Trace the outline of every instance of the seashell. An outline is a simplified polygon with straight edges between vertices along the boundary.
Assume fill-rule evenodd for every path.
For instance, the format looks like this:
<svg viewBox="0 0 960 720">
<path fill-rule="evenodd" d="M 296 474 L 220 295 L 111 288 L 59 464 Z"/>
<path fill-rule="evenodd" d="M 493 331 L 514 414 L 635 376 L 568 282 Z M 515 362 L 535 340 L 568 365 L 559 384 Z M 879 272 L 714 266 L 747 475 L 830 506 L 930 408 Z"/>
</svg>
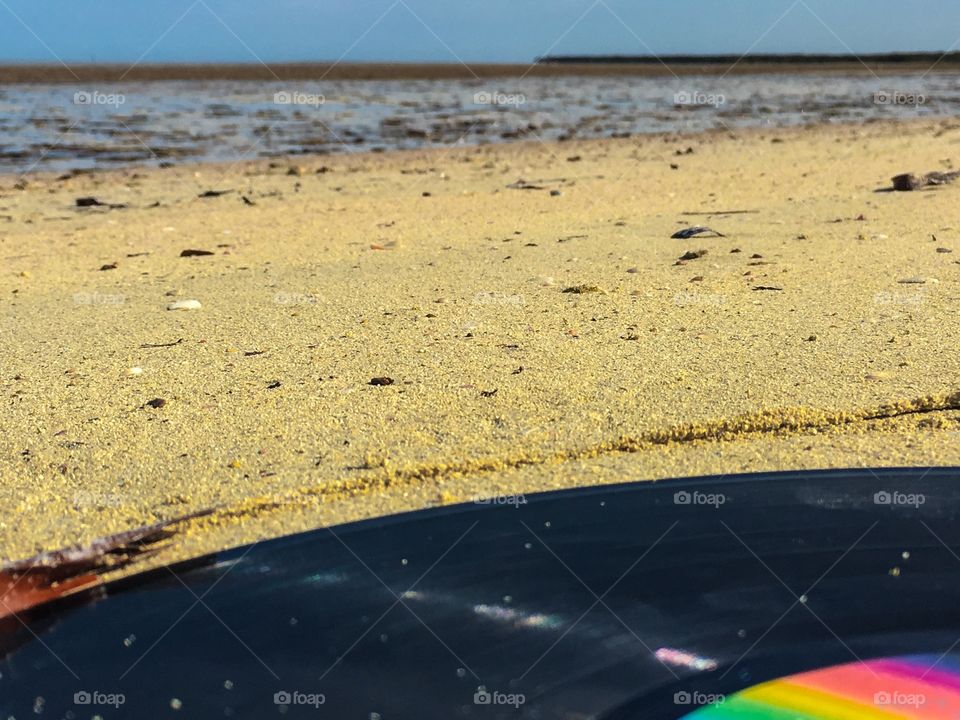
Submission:
<svg viewBox="0 0 960 720">
<path fill-rule="evenodd" d="M 181 300 L 170 303 L 167 307 L 167 310 L 172 311 L 183 310 L 181 311 L 198 310 L 202 308 L 202 306 L 200 302 L 196 300 Z"/>
</svg>

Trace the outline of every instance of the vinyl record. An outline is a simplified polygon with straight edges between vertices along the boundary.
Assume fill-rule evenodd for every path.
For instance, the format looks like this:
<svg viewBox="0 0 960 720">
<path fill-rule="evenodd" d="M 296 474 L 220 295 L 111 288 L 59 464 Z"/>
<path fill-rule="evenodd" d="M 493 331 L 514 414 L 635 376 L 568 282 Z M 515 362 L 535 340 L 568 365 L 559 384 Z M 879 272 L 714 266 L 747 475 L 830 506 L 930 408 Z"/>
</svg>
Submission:
<svg viewBox="0 0 960 720">
<path fill-rule="evenodd" d="M 491 719 L 792 718 L 955 717 L 960 709 L 960 661 L 951 653 L 960 644 L 960 478 L 953 468 L 763 474 L 632 484 L 529 496 L 510 496 L 320 530 L 232 550 L 116 582 L 105 593 L 76 596 L 23 613 L 3 628 L 0 670 L 0 717 L 219 718 Z"/>
</svg>

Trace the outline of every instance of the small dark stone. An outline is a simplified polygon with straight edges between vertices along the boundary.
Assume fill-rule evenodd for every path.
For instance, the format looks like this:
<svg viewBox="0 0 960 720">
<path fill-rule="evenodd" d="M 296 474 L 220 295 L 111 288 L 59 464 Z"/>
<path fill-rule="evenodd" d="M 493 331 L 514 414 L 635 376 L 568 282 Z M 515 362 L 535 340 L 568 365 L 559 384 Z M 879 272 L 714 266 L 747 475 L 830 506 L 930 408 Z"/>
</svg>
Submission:
<svg viewBox="0 0 960 720">
<path fill-rule="evenodd" d="M 279 381 L 273 381 L 267 385 L 268 390 L 269 389 L 275 389 L 281 387 L 282 383 Z"/>
<path fill-rule="evenodd" d="M 480 395 L 483 397 L 487 398 L 492 397 L 496 395 L 498 391 L 498 389 L 493 389 L 495 390 L 487 390 L 481 391 Z"/>
<path fill-rule="evenodd" d="M 185 249 L 180 253 L 180 257 L 184 257 L 207 256 L 214 255 L 213 251 L 209 251 L 197 249 Z"/>
<path fill-rule="evenodd" d="M 118 265 L 116 262 L 108 264 L 105 264 L 100 267 L 100 271 L 105 271 L 110 270 L 117 269 Z"/>
<path fill-rule="evenodd" d="M 384 376 L 382 377 L 375 377 L 370 380 L 368 384 L 375 386 L 388 386 L 394 384 L 394 380 L 389 377 Z"/>
<path fill-rule="evenodd" d="M 923 186 L 923 182 L 913 174 L 903 174 L 895 176 L 892 180 L 894 191 L 913 191 L 918 189 Z"/>
<path fill-rule="evenodd" d="M 687 251 L 678 259 L 682 261 L 694 260 L 702 257 L 706 255 L 708 251 L 704 249 L 693 251 Z"/>
<path fill-rule="evenodd" d="M 96 198 L 94 197 L 84 197 L 80 198 L 77 198 L 75 202 L 77 207 L 98 207 L 103 206 L 106 204 L 101 202 Z"/>
<path fill-rule="evenodd" d="M 148 401 L 145 405 L 156 409 L 160 409 L 166 405 L 166 400 L 162 398 L 155 398 Z"/>
</svg>

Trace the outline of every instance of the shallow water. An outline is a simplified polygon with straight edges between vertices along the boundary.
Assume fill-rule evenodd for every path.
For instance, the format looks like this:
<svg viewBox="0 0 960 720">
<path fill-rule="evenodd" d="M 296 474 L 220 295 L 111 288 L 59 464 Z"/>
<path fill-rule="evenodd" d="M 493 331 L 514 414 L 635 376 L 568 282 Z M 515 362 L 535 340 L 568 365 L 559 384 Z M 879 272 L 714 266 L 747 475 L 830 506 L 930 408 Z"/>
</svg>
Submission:
<svg viewBox="0 0 960 720">
<path fill-rule="evenodd" d="M 540 139 L 545 140 L 621 136 L 636 134 L 947 115 L 960 112 L 960 75 L 869 77 L 765 74 L 728 77 L 550 77 L 495 81 L 405 80 L 292 83 L 239 81 L 177 81 L 103 86 L 15 85 L 0 89 L 0 173 L 201 161 L 237 161 L 258 157 L 367 151 Z"/>
</svg>

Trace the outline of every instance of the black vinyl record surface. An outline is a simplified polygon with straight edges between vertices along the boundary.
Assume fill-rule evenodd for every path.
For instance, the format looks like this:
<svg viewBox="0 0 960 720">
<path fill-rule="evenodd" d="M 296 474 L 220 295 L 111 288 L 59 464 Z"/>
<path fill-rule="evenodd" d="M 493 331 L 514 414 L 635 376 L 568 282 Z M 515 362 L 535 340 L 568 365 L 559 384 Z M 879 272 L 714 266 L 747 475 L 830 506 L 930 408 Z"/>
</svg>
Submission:
<svg viewBox="0 0 960 720">
<path fill-rule="evenodd" d="M 0 717 L 87 718 L 355 718 L 359 720 L 508 718 L 619 719 L 681 717 L 694 710 L 676 698 L 724 696 L 772 679 L 825 666 L 907 654 L 943 656 L 960 641 L 960 473 L 955 469 L 897 469 L 763 474 L 631 484 L 519 497 L 507 497 L 324 529 L 249 546 L 137 576 L 109 586 L 106 597 L 70 598 L 22 615 L 0 641 Z"/>
</svg>

